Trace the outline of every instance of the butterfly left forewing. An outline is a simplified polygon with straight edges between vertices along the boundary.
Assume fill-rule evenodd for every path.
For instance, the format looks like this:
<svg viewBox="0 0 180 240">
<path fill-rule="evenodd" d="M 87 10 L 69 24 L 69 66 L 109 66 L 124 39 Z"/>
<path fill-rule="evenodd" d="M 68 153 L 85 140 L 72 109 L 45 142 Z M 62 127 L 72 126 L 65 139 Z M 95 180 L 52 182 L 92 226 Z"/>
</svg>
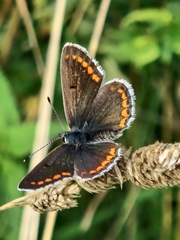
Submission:
<svg viewBox="0 0 180 240">
<path fill-rule="evenodd" d="M 63 99 L 64 107 L 66 118 L 71 129 L 82 129 L 84 125 L 87 116 L 90 110 L 93 101 L 97 94 L 104 76 L 104 72 L 100 66 L 99 66 L 98 62 L 91 58 L 89 54 L 85 49 L 80 46 L 76 44 L 67 43 L 64 47 L 62 52 L 61 61 L 61 76 Z"/>
</svg>

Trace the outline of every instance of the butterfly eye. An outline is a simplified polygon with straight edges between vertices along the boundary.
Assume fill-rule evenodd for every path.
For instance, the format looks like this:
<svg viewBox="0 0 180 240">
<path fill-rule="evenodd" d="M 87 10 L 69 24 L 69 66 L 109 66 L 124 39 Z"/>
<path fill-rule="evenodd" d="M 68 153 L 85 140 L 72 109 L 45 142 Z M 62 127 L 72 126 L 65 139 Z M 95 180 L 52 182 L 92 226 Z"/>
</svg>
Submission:
<svg viewBox="0 0 180 240">
<path fill-rule="evenodd" d="M 69 143 L 69 134 L 67 133 L 63 133 L 61 136 L 62 139 L 64 143 Z"/>
</svg>

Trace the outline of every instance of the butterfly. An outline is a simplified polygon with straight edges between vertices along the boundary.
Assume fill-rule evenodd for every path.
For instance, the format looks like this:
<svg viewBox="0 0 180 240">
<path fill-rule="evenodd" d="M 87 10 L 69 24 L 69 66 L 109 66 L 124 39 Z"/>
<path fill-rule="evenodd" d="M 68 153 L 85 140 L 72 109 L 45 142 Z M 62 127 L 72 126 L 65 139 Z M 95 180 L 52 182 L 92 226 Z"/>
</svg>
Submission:
<svg viewBox="0 0 180 240">
<path fill-rule="evenodd" d="M 36 190 L 59 182 L 65 179 L 69 179 L 85 181 L 94 179 L 103 175 L 115 166 L 122 156 L 122 147 L 113 141 L 121 136 L 124 130 L 130 127 L 135 118 L 135 95 L 132 86 L 125 80 L 116 78 L 108 82 L 101 86 L 105 76 L 105 72 L 96 60 L 90 56 L 86 49 L 77 44 L 70 43 L 66 43 L 63 48 L 61 58 L 61 77 L 63 100 L 65 114 L 70 130 L 61 135 L 64 143 L 54 149 L 36 166 L 23 178 L 17 189 L 27 191 Z"/>
</svg>

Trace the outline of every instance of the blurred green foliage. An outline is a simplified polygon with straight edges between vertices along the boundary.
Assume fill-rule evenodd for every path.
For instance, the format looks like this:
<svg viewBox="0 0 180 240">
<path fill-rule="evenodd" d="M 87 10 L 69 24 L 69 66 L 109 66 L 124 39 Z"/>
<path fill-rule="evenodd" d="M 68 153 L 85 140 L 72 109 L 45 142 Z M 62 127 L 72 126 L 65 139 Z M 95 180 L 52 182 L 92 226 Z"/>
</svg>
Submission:
<svg viewBox="0 0 180 240">
<path fill-rule="evenodd" d="M 137 117 L 134 124 L 119 140 L 126 148 L 133 145 L 134 149 L 153 143 L 158 140 L 165 142 L 179 142 L 180 130 L 180 16 L 180 1 L 123 1 L 119 1 L 111 1 L 96 57 L 106 72 L 107 80 L 117 77 L 126 79 L 131 82 L 135 90 L 136 96 Z M 41 79 L 38 74 L 35 62 L 28 39 L 26 29 L 21 19 L 16 25 L 12 25 L 12 14 L 16 6 L 14 2 L 2 0 L 0 4 L 0 46 L 1 52 L 0 61 L 0 144 L 0 205 L 22 195 L 16 188 L 18 183 L 26 173 L 28 168 L 27 163 L 23 164 L 22 159 L 31 152 L 36 123 L 38 96 L 41 86 Z M 136 239 L 140 240 L 173 239 L 180 240 L 180 233 L 178 205 L 179 188 L 156 190 L 139 190 L 127 182 L 121 191 L 119 186 L 114 190 L 108 192 L 97 209 L 90 228 L 84 232 L 79 228 L 87 208 L 95 196 L 83 191 L 80 199 L 78 208 L 63 211 L 58 213 L 53 239 L 69 240 L 84 239 L 88 240 L 95 239 Z M 91 1 L 77 29 L 73 17 L 74 12 L 81 7 L 82 1 L 69 0 L 67 3 L 64 21 L 61 49 L 65 42 L 77 43 L 87 48 L 94 28 L 94 24 L 100 7 L 100 1 Z M 55 1 L 35 0 L 27 2 L 42 55 L 45 61 L 55 4 Z M 0 213 L 0 240 L 13 240 L 18 239 L 22 208 L 15 208 Z M 57 76 L 57 82 L 54 95 L 54 105 L 60 116 L 64 116 L 60 80 L 60 73 L 58 69 Z M 51 136 L 55 136 L 62 131 L 56 119 L 52 119 Z M 40 228 L 39 239 L 41 238 L 45 215 L 42 215 Z M 134 199 L 133 209 L 128 209 L 128 201 Z M 16 32 L 11 35 L 13 27 Z"/>
</svg>

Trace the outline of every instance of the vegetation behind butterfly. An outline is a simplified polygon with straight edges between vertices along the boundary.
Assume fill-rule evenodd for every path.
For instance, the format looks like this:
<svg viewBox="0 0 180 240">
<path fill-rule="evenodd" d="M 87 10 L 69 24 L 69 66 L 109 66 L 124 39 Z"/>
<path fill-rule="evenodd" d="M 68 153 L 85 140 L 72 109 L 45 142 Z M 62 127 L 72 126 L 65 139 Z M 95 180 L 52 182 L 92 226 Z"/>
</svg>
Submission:
<svg viewBox="0 0 180 240">
<path fill-rule="evenodd" d="M 112 1 L 108 11 L 107 17 L 96 58 L 106 72 L 106 81 L 116 77 L 124 78 L 131 82 L 136 93 L 137 117 L 131 128 L 125 131 L 123 135 L 119 140 L 126 147 L 133 146 L 134 149 L 153 143 L 157 140 L 167 142 L 179 142 L 180 130 L 180 109 L 179 105 L 180 95 L 180 74 L 179 70 L 180 54 L 180 3 L 176 1 L 162 5 L 156 1 L 142 1 L 133 3 L 117 1 Z M 2 51 L 1 57 L 0 86 L 1 99 L 0 106 L 0 205 L 22 195 L 16 190 L 17 185 L 28 169 L 28 163 L 22 163 L 23 159 L 31 152 L 36 124 L 38 96 L 41 85 L 41 80 L 37 73 L 34 57 L 29 46 L 26 29 L 21 21 L 17 26 L 8 24 L 12 21 L 12 9 L 15 3 L 7 8 L 7 13 L 1 11 L 2 30 L 0 34 L 0 47 Z M 58 213 L 53 239 L 73 239 L 85 238 L 90 239 L 104 239 L 111 232 L 112 240 L 117 232 L 117 239 L 174 239 L 178 239 L 179 234 L 178 223 L 178 188 L 158 190 L 140 190 L 132 211 L 128 214 L 130 203 L 130 199 L 134 199 L 138 190 L 129 183 L 125 183 L 122 192 L 118 185 L 116 190 L 109 191 L 102 201 L 97 210 L 91 226 L 85 234 L 79 231 L 79 226 L 87 208 L 95 196 L 82 191 L 82 196 L 79 200 L 79 207 Z M 81 7 L 73 0 L 68 2 L 65 16 L 62 43 L 74 42 L 88 48 L 89 42 L 99 8 L 99 2 L 91 2 L 76 32 L 72 35 L 72 16 L 75 9 Z M 31 15 L 42 54 L 45 60 L 47 52 L 47 47 L 53 13 L 54 2 L 38 1 L 29 7 Z M 1 226 L 0 231 L 0 240 L 12 240 L 17 239 L 20 225 L 22 207 L 1 212 L 0 217 Z M 54 105 L 61 117 L 65 128 L 66 126 L 63 110 L 59 71 L 58 69 L 54 98 Z M 55 136 L 63 130 L 53 115 L 50 137 Z M 6 41 L 11 39 L 11 27 L 17 27 L 12 45 L 8 52 Z M 123 224 L 123 219 L 127 213 L 128 219 Z M 41 228 L 45 224 L 42 217 Z M 0 5 L 6 4 L 4 0 Z M 47 108 L 50 107 L 47 101 Z"/>
</svg>

